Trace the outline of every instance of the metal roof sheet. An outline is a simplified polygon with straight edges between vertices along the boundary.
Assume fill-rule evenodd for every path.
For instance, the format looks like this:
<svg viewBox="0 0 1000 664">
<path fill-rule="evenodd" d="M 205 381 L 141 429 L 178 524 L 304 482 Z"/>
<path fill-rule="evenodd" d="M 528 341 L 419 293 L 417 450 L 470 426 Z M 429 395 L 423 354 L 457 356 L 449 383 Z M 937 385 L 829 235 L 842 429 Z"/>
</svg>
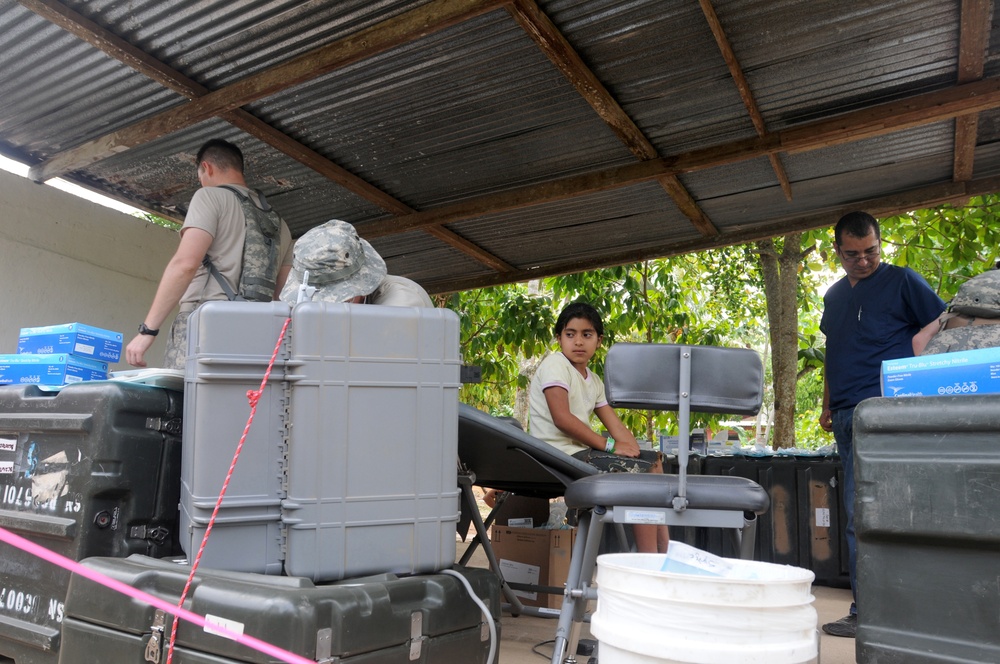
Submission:
<svg viewBox="0 0 1000 664">
<path fill-rule="evenodd" d="M 934 0 L 847 2 L 840 0 L 538 0 L 307 1 L 67 0 L 62 3 L 0 0 L 0 152 L 34 164 L 36 178 L 59 174 L 153 211 L 180 219 L 196 186 L 193 156 L 206 138 L 225 137 L 245 149 L 250 183 L 264 191 L 297 236 L 332 217 L 350 221 L 385 255 L 391 270 L 416 278 L 433 291 L 496 283 L 726 244 L 830 223 L 852 205 L 883 213 L 1000 188 L 993 179 L 1000 171 L 1000 27 L 993 26 L 993 4 L 977 15 L 975 3 Z M 956 143 L 956 115 L 979 117 L 974 143 Z M 964 10 L 970 32 L 960 33 Z"/>
</svg>

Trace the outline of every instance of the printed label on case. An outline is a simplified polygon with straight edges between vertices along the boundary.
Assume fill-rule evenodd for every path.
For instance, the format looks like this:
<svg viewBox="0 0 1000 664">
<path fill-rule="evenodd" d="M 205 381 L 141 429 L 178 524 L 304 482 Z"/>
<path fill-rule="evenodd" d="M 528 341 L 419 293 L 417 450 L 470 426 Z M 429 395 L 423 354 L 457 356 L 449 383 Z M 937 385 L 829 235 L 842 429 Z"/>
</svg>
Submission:
<svg viewBox="0 0 1000 664">
<path fill-rule="evenodd" d="M 0 451 L 16 451 L 17 443 L 17 439 L 13 438 L 4 438 L 0 437 Z"/>
<path fill-rule="evenodd" d="M 204 629 L 205 632 L 233 640 L 235 640 L 232 634 L 242 635 L 244 630 L 244 624 L 239 622 L 217 616 L 206 614 L 205 618 L 206 622 Z M 221 627 L 229 632 L 224 632 L 218 629 L 213 629 L 213 627 Z"/>
<path fill-rule="evenodd" d="M 815 510 L 816 526 L 819 527 L 830 527 L 831 523 L 830 518 L 830 508 L 818 508 Z"/>
</svg>

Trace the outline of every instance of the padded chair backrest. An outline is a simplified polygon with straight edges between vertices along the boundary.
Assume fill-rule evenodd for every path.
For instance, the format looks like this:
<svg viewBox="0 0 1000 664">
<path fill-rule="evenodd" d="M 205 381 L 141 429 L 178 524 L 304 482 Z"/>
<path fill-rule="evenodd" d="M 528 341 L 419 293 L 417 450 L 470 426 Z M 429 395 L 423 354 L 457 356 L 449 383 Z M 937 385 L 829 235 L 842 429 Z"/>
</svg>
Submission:
<svg viewBox="0 0 1000 664">
<path fill-rule="evenodd" d="M 663 344 L 618 343 L 608 350 L 604 368 L 607 401 L 614 407 L 653 410 L 678 410 L 680 401 L 680 370 L 682 349 L 691 351 L 690 408 L 691 412 L 743 415 L 756 415 L 761 407 L 763 395 L 763 367 L 759 354 L 751 349 Z"/>
</svg>

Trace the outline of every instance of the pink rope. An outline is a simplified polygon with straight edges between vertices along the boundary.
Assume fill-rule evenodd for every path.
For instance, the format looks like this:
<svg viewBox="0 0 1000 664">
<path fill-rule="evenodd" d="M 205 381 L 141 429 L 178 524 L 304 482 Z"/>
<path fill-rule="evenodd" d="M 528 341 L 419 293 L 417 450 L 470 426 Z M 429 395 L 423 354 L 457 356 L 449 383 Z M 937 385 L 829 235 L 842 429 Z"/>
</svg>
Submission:
<svg viewBox="0 0 1000 664">
<path fill-rule="evenodd" d="M 245 634 L 233 632 L 219 625 L 211 624 L 202 616 L 174 605 L 169 602 L 148 594 L 69 559 L 0 527 L 0 540 L 48 562 L 68 570 L 73 573 L 109 588 L 127 596 L 176 616 L 203 628 L 208 628 L 224 637 L 290 664 L 315 664 L 315 660 L 310 660 Z"/>
<path fill-rule="evenodd" d="M 264 375 L 259 390 L 248 390 L 247 395 L 250 406 L 250 413 L 241 437 L 237 446 L 212 514 L 209 520 L 201 543 L 193 563 L 187 580 L 177 605 L 182 608 L 197 570 L 222 503 L 255 415 L 258 402 L 266 386 L 278 353 L 291 320 L 290 316 L 285 320 Z M 167 655 L 166 664 L 171 664 L 176 639 L 179 617 L 175 616 L 172 626 Z"/>
</svg>

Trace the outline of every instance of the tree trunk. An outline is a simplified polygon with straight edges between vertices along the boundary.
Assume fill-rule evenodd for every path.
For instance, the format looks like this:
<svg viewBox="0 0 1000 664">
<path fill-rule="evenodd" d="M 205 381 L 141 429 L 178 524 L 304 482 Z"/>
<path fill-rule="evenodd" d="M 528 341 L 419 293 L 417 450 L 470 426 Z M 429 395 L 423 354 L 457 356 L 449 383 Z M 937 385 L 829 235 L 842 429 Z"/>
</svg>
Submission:
<svg viewBox="0 0 1000 664">
<path fill-rule="evenodd" d="M 797 291 L 799 267 L 805 254 L 801 249 L 802 233 L 785 235 L 782 251 L 778 253 L 772 239 L 756 242 L 760 256 L 767 303 L 774 402 L 772 437 L 772 444 L 775 449 L 795 447 L 795 429 L 794 425 L 798 356 L 798 324 Z"/>
</svg>

